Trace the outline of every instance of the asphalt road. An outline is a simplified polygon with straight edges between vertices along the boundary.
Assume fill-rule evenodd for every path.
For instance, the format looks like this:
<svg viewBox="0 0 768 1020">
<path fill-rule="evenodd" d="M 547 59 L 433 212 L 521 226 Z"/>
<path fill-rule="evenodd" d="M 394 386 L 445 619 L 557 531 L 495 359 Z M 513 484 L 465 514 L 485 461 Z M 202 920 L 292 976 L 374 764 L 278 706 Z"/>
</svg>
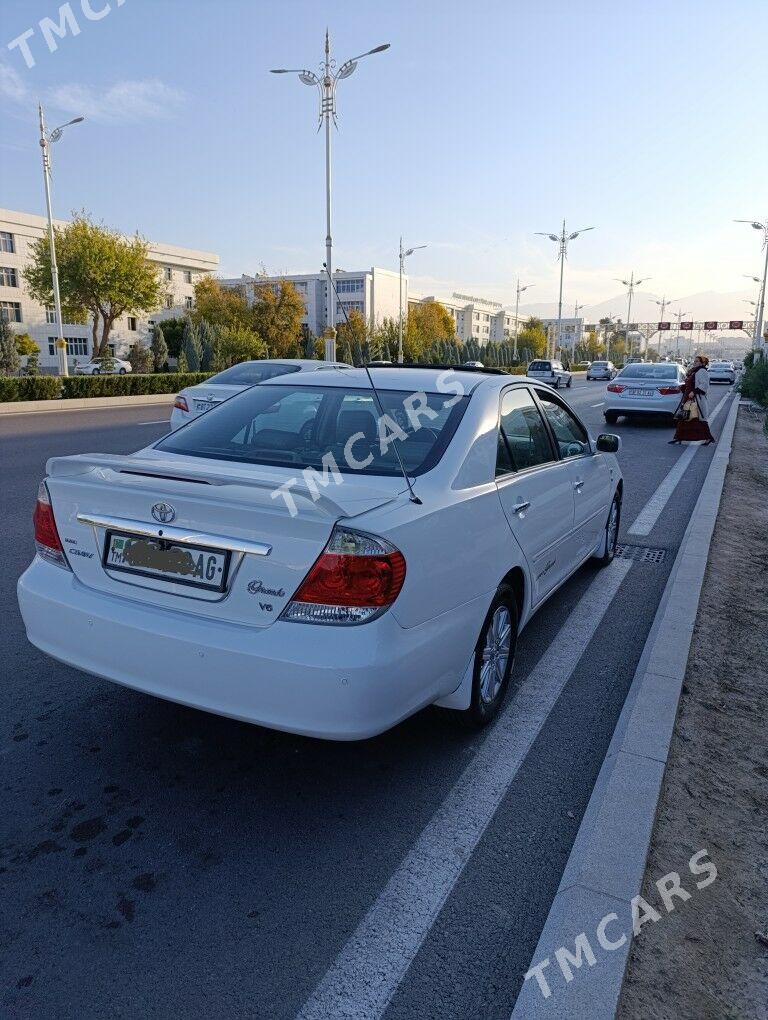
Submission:
<svg viewBox="0 0 768 1020">
<path fill-rule="evenodd" d="M 11 416 L 0 419 L 4 553 L 1 585 L 4 681 L 0 690 L 0 916 L 0 1014 L 12 1017 L 265 1017 L 324 1016 L 508 1019 L 551 903 L 713 450 L 698 450 L 649 535 L 628 541 L 663 551 L 662 562 L 621 561 L 599 575 L 586 567 L 550 600 L 522 635 L 518 649 L 514 692 L 498 725 L 480 735 L 463 733 L 429 709 L 381 737 L 357 744 L 335 744 L 275 733 L 157 700 L 80 673 L 45 657 L 26 642 L 16 603 L 15 581 L 33 555 L 30 512 L 47 457 L 78 452 L 129 452 L 163 435 L 163 407 Z M 610 427 L 621 434 L 625 495 L 621 537 L 683 453 L 667 444 L 669 426 L 625 424 Z M 594 429 L 601 428 L 603 384 L 577 380 L 565 395 Z M 476 773 L 482 765 L 490 782 L 514 751 L 520 759 L 497 803 Z M 343 1000 L 356 979 L 373 990 L 350 1007 Z M 452 875 L 447 863 L 462 837 L 469 848 Z M 431 862 L 423 880 L 402 884 L 403 871 L 418 875 L 419 860 Z M 471 839 L 466 835 L 488 803 L 488 820 Z M 544 707 L 537 727 L 528 722 L 537 704 Z"/>
</svg>

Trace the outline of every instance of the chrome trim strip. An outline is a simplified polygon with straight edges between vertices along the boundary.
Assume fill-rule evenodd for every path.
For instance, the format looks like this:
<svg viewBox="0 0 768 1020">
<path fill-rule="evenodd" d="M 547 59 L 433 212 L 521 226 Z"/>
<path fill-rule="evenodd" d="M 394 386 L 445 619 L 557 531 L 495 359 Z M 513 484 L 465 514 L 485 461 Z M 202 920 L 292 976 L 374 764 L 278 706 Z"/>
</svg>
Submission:
<svg viewBox="0 0 768 1020">
<path fill-rule="evenodd" d="M 148 523 L 116 517 L 77 513 L 77 521 L 82 524 L 154 538 L 163 538 L 182 544 L 200 545 L 208 548 L 260 556 L 268 556 L 272 549 L 271 545 L 263 543 L 186 530 L 178 527 L 156 525 Z"/>
</svg>

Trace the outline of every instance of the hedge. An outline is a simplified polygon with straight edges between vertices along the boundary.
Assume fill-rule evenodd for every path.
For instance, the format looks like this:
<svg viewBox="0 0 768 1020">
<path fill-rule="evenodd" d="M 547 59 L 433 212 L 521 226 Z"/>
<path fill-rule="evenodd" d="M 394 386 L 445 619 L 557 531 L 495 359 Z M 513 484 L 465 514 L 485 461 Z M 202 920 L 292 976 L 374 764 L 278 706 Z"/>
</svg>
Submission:
<svg viewBox="0 0 768 1020">
<path fill-rule="evenodd" d="M 745 368 L 740 384 L 740 391 L 743 396 L 754 400 L 763 406 L 768 408 L 768 357 L 762 357 L 756 360 L 753 353 L 751 359 L 748 355 L 744 362 Z"/>
<path fill-rule="evenodd" d="M 121 375 L 71 376 L 62 379 L 62 397 L 67 398 L 77 398 L 123 396 L 176 393 L 187 387 L 202 383 L 214 373 L 176 373 L 134 374 Z"/>
<path fill-rule="evenodd" d="M 0 376 L 0 402 L 13 402 L 33 400 L 48 400 L 60 397 L 61 381 L 57 376 L 41 376 L 11 377 Z"/>
</svg>

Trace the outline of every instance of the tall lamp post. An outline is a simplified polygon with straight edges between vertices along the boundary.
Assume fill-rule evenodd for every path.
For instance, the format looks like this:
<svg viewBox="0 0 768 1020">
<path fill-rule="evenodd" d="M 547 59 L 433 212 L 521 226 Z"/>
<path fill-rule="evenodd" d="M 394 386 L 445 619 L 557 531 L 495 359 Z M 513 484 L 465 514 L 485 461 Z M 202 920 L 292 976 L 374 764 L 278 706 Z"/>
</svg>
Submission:
<svg viewBox="0 0 768 1020">
<path fill-rule="evenodd" d="M 745 220 L 735 220 L 735 222 L 748 223 L 755 229 L 763 233 L 763 242 L 762 246 L 766 252 L 760 293 L 756 309 L 754 337 L 754 347 L 758 351 L 763 340 L 762 331 L 766 292 L 766 284 L 768 280 L 768 219 L 764 222 Z"/>
<path fill-rule="evenodd" d="M 630 339 L 631 307 L 635 288 L 649 279 L 649 277 L 635 280 L 633 270 L 629 280 L 617 278 L 613 278 L 627 287 L 628 297 L 628 302 L 626 328 L 626 357 L 631 356 L 632 352 Z"/>
<path fill-rule="evenodd" d="M 560 263 L 560 274 L 557 329 L 555 340 L 555 347 L 560 346 L 562 311 L 564 262 L 567 254 L 567 247 L 569 242 L 577 237 L 582 233 L 594 229 L 594 227 L 582 228 L 575 232 L 567 233 L 564 219 L 560 235 L 544 232 L 534 232 L 539 236 L 545 236 L 558 245 L 558 256 Z"/>
<path fill-rule="evenodd" d="M 677 311 L 672 314 L 677 318 L 676 350 L 676 358 L 679 358 L 680 332 L 681 330 L 681 325 L 682 319 L 689 313 Z"/>
<path fill-rule="evenodd" d="M 403 364 L 403 285 L 404 267 L 405 259 L 414 253 L 415 251 L 424 249 L 428 245 L 420 245 L 404 250 L 403 245 L 403 240 L 401 235 L 399 249 L 399 312 L 398 335 L 398 363 Z"/>
<path fill-rule="evenodd" d="M 519 324 L 518 316 L 520 297 L 522 293 L 534 285 L 530 284 L 521 286 L 520 281 L 518 276 L 516 283 L 516 297 L 515 312 L 514 335 L 513 360 L 517 364 L 518 350 Z"/>
<path fill-rule="evenodd" d="M 675 301 L 668 301 L 664 295 L 661 300 L 654 299 L 654 301 L 660 308 L 660 321 L 664 322 L 664 315 L 666 308 Z M 661 353 L 660 349 L 661 345 L 661 331 L 659 328 L 658 332 L 657 353 L 659 358 L 661 357 Z"/>
<path fill-rule="evenodd" d="M 584 304 L 574 303 L 574 319 L 576 320 L 574 324 L 574 329 L 572 351 L 572 359 L 575 363 L 576 337 L 578 320 L 580 311 L 584 308 Z"/>
<path fill-rule="evenodd" d="M 65 340 L 63 333 L 63 323 L 53 221 L 50 178 L 52 166 L 50 146 L 61 138 L 65 127 L 84 121 L 84 117 L 80 116 L 56 128 L 48 134 L 46 128 L 43 109 L 39 104 L 39 120 L 40 136 L 39 143 L 41 147 L 48 225 L 49 247 L 50 251 L 53 295 L 57 326 L 57 334 L 56 347 L 59 376 L 68 376 L 68 365 Z"/>
<path fill-rule="evenodd" d="M 336 71 L 336 61 L 331 58 L 329 34 L 326 30 L 324 59 L 320 64 L 320 76 L 307 69 L 272 69 L 271 73 L 277 74 L 296 73 L 304 85 L 317 87 L 319 95 L 319 106 L 318 129 L 325 123 L 326 219 L 326 267 L 328 278 L 326 285 L 327 294 L 325 342 L 325 358 L 330 361 L 336 361 L 335 342 L 335 295 L 332 283 L 332 228 L 331 121 L 337 127 L 335 97 L 338 82 L 351 76 L 362 58 L 389 49 L 390 43 L 380 45 L 358 56 L 348 59 Z"/>
</svg>

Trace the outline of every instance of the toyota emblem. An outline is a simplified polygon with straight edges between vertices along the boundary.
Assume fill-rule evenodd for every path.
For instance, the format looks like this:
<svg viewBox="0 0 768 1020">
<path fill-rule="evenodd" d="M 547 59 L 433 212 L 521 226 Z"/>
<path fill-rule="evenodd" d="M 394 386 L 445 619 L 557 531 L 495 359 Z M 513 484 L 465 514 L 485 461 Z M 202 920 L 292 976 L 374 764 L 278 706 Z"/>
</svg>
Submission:
<svg viewBox="0 0 768 1020">
<path fill-rule="evenodd" d="M 173 521 L 176 516 L 176 512 L 173 506 L 165 502 L 159 502 L 152 506 L 151 511 L 153 518 L 160 523 L 167 524 Z"/>
</svg>

